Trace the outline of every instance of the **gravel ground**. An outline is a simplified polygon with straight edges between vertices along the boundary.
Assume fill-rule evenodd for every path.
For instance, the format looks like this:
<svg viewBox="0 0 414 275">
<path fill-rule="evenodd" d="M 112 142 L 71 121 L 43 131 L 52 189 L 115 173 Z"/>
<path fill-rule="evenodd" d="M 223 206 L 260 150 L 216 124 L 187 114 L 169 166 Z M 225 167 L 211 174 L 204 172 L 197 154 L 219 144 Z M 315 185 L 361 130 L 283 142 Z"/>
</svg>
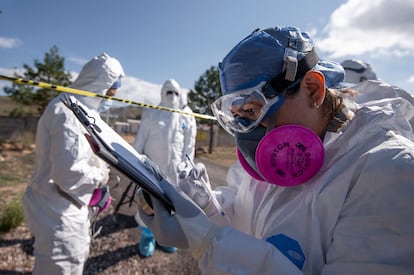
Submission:
<svg viewBox="0 0 414 275">
<path fill-rule="evenodd" d="M 112 171 L 113 176 L 110 185 L 113 202 L 108 210 L 100 216 L 97 225 L 103 227 L 101 232 L 91 243 L 89 258 L 85 266 L 84 274 L 183 274 L 194 275 L 200 274 L 197 264 L 188 251 L 180 249 L 175 253 L 169 254 L 157 249 L 152 257 L 142 259 L 138 254 L 138 243 L 140 239 L 140 232 L 136 227 L 137 225 L 133 217 L 138 207 L 134 201 L 122 204 L 116 212 L 115 210 L 130 181 L 116 171 Z M 25 274 L 31 274 L 34 263 L 33 250 L 33 236 L 24 224 L 6 233 L 0 234 L 0 274 L 10 275 Z M 5 175 L 16 175 L 27 180 L 11 185 L 0 186 L 0 208 L 10 197 L 23 192 L 30 177 L 33 163 L 33 148 L 27 151 L 14 148 L 6 148 L 4 144 L 0 147 L 0 166 Z M 196 162 L 200 161 L 206 164 L 212 186 L 223 185 L 229 164 L 233 162 L 235 156 L 231 155 L 227 161 L 227 156 L 219 156 L 221 161 L 205 159 L 206 158 L 196 159 Z M 117 175 L 121 178 L 118 187 L 113 182 Z M 234 155 L 234 149 L 229 151 Z M 226 150 L 216 150 L 220 153 Z M 128 194 L 133 193 L 131 189 Z M 131 196 L 126 196 L 127 200 Z"/>
<path fill-rule="evenodd" d="M 157 248 L 152 257 L 146 258 L 141 258 L 138 253 L 138 243 L 141 235 L 133 216 L 137 208 L 135 202 L 132 201 L 131 208 L 127 202 L 121 206 L 115 215 L 115 208 L 129 182 L 121 176 L 121 182 L 119 186 L 111 189 L 111 194 L 114 199 L 114 202 L 98 221 L 96 226 L 102 226 L 102 231 L 96 238 L 92 240 L 89 258 L 85 266 L 84 274 L 200 274 L 196 261 L 192 257 L 190 253 L 186 250 L 178 249 L 176 253 L 168 254 Z M 33 239 L 28 228 L 22 225 L 5 234 L 1 235 L 0 244 L 0 274 L 31 274 L 34 262 L 32 243 L 33 245 Z"/>
</svg>

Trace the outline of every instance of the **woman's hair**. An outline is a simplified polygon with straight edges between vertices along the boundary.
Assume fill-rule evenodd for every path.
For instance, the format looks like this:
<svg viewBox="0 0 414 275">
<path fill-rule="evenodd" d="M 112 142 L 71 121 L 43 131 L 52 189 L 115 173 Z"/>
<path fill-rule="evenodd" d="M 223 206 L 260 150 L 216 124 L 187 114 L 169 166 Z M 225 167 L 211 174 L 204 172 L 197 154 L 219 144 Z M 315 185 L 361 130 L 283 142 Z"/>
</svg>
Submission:
<svg viewBox="0 0 414 275">
<path fill-rule="evenodd" d="M 356 97 L 357 91 L 348 88 L 342 89 L 338 89 L 326 88 L 325 98 L 322 106 L 324 115 L 328 118 L 328 123 L 327 130 L 335 132 L 345 124 L 345 122 L 352 118 L 351 116 L 352 112 L 349 111 L 344 102 L 344 98 L 350 98 Z"/>
<path fill-rule="evenodd" d="M 337 89 L 330 88 L 326 88 L 325 93 L 325 97 L 323 103 L 321 107 L 323 111 L 324 116 L 328 118 L 328 122 L 327 131 L 336 131 L 343 126 L 345 122 L 352 118 L 351 116 L 352 112 L 350 112 L 344 103 L 345 98 L 351 98 L 355 97 L 358 92 L 355 90 L 349 88 Z M 298 92 L 300 88 L 300 82 L 297 85 L 286 91 L 285 96 L 295 96 Z"/>
</svg>

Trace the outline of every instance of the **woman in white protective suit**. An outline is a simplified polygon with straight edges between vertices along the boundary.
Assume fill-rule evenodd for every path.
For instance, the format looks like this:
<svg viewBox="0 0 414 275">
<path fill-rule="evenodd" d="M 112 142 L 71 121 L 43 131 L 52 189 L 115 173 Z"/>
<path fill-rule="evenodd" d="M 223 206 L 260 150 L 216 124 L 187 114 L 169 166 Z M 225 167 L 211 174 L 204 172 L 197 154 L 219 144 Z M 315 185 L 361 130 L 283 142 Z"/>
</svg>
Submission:
<svg viewBox="0 0 414 275">
<path fill-rule="evenodd" d="M 385 98 L 378 104 L 358 104 L 352 101 L 353 90 L 341 91 L 334 88 L 343 80 L 343 68 L 338 64 L 319 58 L 309 35 L 293 27 L 275 27 L 254 32 L 235 46 L 219 64 L 222 90 L 223 95 L 211 107 L 221 125 L 235 137 L 239 161 L 231 167 L 227 177 L 227 185 L 210 192 L 201 182 L 209 183 L 204 165 L 198 163 L 194 169 L 183 169 L 178 189 L 164 181 L 160 183 L 166 195 L 176 209 L 172 215 L 159 201 L 151 197 L 154 214 L 140 209 L 140 217 L 153 231 L 159 243 L 189 249 L 198 260 L 202 274 L 413 274 L 414 270 L 414 155 L 413 130 L 408 122 L 414 115 L 412 104 L 402 98 Z M 374 84 L 376 89 L 390 89 L 388 84 Z M 215 198 L 221 207 L 214 207 Z"/>
<path fill-rule="evenodd" d="M 194 156 L 195 138 L 196 134 L 194 125 L 192 124 L 195 120 L 188 119 L 187 115 L 183 115 L 176 112 L 172 112 L 154 109 L 146 109 L 142 116 L 140 126 L 133 145 L 137 152 L 148 156 L 172 182 L 175 182 L 178 174 L 176 168 L 179 163 L 186 160 L 185 154 L 189 154 L 190 158 Z M 168 79 L 163 84 L 161 90 L 161 99 L 160 106 L 176 109 L 180 109 L 186 101 L 182 99 L 182 91 L 176 80 L 172 79 Z M 142 257 L 148 257 L 153 255 L 156 244 L 155 239 L 153 235 L 148 228 L 142 228 L 141 239 L 139 245 L 139 252 Z M 163 251 L 171 253 L 176 251 L 176 247 L 160 246 Z M 141 225 L 143 225 L 138 216 L 136 221 Z"/>
<path fill-rule="evenodd" d="M 26 223 L 35 237 L 34 248 L 35 264 L 32 274 L 82 274 L 85 261 L 88 259 L 90 240 L 90 223 L 89 218 L 91 210 L 89 206 L 93 192 L 107 183 L 109 170 L 107 165 L 94 154 L 85 136 L 86 131 L 70 109 L 61 101 L 68 94 L 61 94 L 51 101 L 40 118 L 37 129 L 36 140 L 36 151 L 35 168 L 30 183 L 25 192 L 23 201 Z M 104 53 L 93 58 L 84 65 L 79 75 L 70 87 L 100 94 L 113 96 L 120 85 L 120 78 L 125 74 L 118 60 Z M 78 100 L 88 111 L 93 117 L 99 117 L 98 111 L 105 111 L 110 105 L 110 101 L 93 97 L 76 96 Z M 110 199 L 101 206 L 107 207 Z"/>
</svg>

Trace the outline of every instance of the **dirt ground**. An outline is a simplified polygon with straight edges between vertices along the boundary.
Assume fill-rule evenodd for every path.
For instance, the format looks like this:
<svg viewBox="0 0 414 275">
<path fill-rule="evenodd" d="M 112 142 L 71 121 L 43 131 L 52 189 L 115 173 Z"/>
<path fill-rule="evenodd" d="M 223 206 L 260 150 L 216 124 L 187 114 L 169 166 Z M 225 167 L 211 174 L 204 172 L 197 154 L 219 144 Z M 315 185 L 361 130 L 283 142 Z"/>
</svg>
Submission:
<svg viewBox="0 0 414 275">
<path fill-rule="evenodd" d="M 169 254 L 157 249 L 152 257 L 142 259 L 138 254 L 138 243 L 141 235 L 133 216 L 136 210 L 136 204 L 134 200 L 130 200 L 134 185 L 133 183 L 129 192 L 125 192 L 131 181 L 112 169 L 111 194 L 114 200 L 110 208 L 98 219 L 97 226 L 102 226 L 102 230 L 99 236 L 92 241 L 89 258 L 86 264 L 84 274 L 200 274 L 197 264 L 188 251 L 180 249 L 175 253 Z M 0 148 L 0 211 L 12 198 L 21 198 L 33 170 L 34 150 L 33 145 L 26 148 L 12 145 L 2 144 Z M 31 274 L 34 262 L 32 243 L 33 239 L 27 227 L 23 224 L 7 233 L 0 234 L 0 274 Z M 230 153 L 228 157 L 218 156 L 219 160 L 215 160 L 215 165 L 219 166 L 218 170 L 225 170 L 234 159 L 234 154 Z M 120 184 L 116 185 L 114 180 L 116 176 L 120 176 Z M 209 173 L 215 170 L 215 168 L 209 168 Z M 222 154 L 224 150 L 216 150 Z M 124 194 L 124 200 L 121 200 Z"/>
</svg>

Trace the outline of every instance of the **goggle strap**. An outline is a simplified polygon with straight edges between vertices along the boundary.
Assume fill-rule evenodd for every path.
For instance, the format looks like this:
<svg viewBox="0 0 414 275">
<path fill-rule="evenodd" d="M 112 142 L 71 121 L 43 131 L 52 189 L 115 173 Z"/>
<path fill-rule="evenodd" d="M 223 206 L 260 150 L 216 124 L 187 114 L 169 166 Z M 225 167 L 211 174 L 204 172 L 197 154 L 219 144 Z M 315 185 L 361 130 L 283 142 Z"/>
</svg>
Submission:
<svg viewBox="0 0 414 275">
<path fill-rule="evenodd" d="M 354 68 L 348 67 L 344 67 L 345 70 L 349 70 L 357 73 L 361 73 L 366 72 L 364 71 L 368 68 L 364 67 L 361 66 L 361 68 Z"/>
<path fill-rule="evenodd" d="M 313 48 L 307 55 L 298 62 L 297 68 L 297 72 L 295 80 L 302 78 L 306 73 L 306 72 L 310 70 L 316 65 L 319 60 L 319 57 L 316 52 L 315 48 Z M 294 81 L 287 80 L 286 77 L 286 71 L 283 72 L 269 82 L 275 91 L 279 91 L 279 93 L 286 91 L 286 90 Z"/>
<path fill-rule="evenodd" d="M 293 81 L 294 81 L 297 74 L 297 69 L 298 63 L 296 58 L 291 56 L 288 56 L 286 59 L 286 80 Z"/>
</svg>

